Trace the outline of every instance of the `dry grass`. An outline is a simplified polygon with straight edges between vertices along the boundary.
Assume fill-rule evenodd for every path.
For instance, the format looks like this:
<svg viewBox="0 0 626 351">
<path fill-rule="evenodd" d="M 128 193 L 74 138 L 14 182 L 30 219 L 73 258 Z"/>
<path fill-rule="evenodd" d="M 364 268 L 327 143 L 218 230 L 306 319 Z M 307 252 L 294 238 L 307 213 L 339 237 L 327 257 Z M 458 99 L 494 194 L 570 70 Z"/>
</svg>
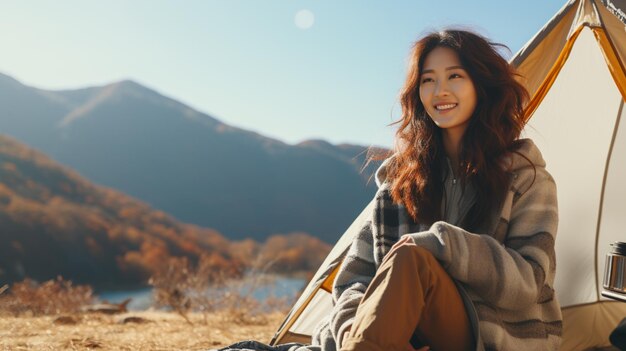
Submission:
<svg viewBox="0 0 626 351">
<path fill-rule="evenodd" d="M 284 318 L 284 314 L 280 312 L 267 314 L 255 320 L 248 319 L 247 324 L 232 323 L 233 318 L 226 313 L 218 312 L 206 316 L 202 314 L 190 313 L 186 315 L 194 324 L 189 324 L 179 314 L 155 311 L 143 311 L 111 316 L 99 314 L 81 314 L 67 315 L 64 322 L 69 324 L 54 323 L 59 316 L 18 317 L 10 316 L 0 317 L 0 350 L 204 350 L 220 348 L 241 340 L 251 339 L 268 342 Z M 143 318 L 144 323 L 120 323 L 130 316 Z"/>
<path fill-rule="evenodd" d="M 252 290 L 243 293 L 230 283 L 237 282 L 255 288 L 259 286 L 259 282 L 224 278 L 224 271 L 214 269 L 212 261 L 202 261 L 195 267 L 184 259 L 171 262 L 170 269 L 153 279 L 158 306 L 170 308 L 173 312 L 151 310 L 113 315 L 83 312 L 83 307 L 93 302 L 92 289 L 88 286 L 75 285 L 59 277 L 40 284 L 28 279 L 10 286 L 0 286 L 0 350 L 206 350 L 219 348 L 243 340 L 256 340 L 268 342 L 282 321 L 289 306 L 284 299 L 268 299 L 262 303 L 252 298 Z M 220 289 L 211 291 L 211 287 Z"/>
</svg>

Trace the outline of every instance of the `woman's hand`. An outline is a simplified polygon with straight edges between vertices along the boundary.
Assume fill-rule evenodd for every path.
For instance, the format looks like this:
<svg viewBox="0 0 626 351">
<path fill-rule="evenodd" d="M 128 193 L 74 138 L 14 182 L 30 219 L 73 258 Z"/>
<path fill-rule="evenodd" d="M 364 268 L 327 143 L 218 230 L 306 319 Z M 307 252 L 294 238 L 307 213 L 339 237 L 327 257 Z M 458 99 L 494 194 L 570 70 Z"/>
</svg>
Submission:
<svg viewBox="0 0 626 351">
<path fill-rule="evenodd" d="M 346 331 L 344 332 L 342 340 L 342 346 L 341 344 L 342 348 L 345 344 L 345 342 L 348 337 L 351 327 L 348 327 Z"/>
</svg>

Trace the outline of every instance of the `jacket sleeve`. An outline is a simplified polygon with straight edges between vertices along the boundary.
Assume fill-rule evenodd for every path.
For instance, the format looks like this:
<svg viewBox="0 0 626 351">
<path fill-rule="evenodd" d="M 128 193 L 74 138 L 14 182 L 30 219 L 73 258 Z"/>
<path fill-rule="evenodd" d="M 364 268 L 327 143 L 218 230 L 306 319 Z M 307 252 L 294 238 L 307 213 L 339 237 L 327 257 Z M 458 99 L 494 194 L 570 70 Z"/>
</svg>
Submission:
<svg viewBox="0 0 626 351">
<path fill-rule="evenodd" d="M 491 236 L 471 233 L 445 222 L 435 222 L 428 231 L 408 234 L 416 244 L 429 250 L 442 264 L 448 273 L 455 279 L 465 284 L 486 302 L 496 307 L 512 310 L 524 308 L 531 304 L 540 303 L 551 299 L 554 294 L 552 287 L 555 269 L 555 259 L 554 246 L 558 220 L 556 186 L 553 179 L 545 169 L 537 167 L 535 175 L 533 170 L 522 173 L 509 194 L 511 201 L 506 202 L 502 212 L 504 221 L 509 210 L 508 229 L 503 245 Z M 519 188 L 527 190 L 520 193 Z"/>
<path fill-rule="evenodd" d="M 357 308 L 366 290 L 374 276 L 376 270 L 373 255 L 373 240 L 371 226 L 371 217 L 366 220 L 364 225 L 355 237 L 337 274 L 333 287 L 333 298 L 334 306 L 331 313 L 330 324 L 331 332 L 336 342 L 337 350 L 340 348 L 344 332 L 350 328 L 353 322 Z"/>
</svg>

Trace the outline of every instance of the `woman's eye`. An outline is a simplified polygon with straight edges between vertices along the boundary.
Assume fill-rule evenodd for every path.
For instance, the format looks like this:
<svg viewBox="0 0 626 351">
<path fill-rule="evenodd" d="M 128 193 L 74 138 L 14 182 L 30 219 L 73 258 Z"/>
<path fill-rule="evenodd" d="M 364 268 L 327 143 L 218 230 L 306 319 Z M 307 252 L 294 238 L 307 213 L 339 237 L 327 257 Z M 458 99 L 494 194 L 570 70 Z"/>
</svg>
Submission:
<svg viewBox="0 0 626 351">
<path fill-rule="evenodd" d="M 457 73 L 454 73 L 450 75 L 450 78 L 459 78 L 463 77 L 461 75 Z"/>
<path fill-rule="evenodd" d="M 432 82 L 434 80 L 431 78 L 424 78 L 421 80 L 421 84 L 422 83 Z"/>
</svg>

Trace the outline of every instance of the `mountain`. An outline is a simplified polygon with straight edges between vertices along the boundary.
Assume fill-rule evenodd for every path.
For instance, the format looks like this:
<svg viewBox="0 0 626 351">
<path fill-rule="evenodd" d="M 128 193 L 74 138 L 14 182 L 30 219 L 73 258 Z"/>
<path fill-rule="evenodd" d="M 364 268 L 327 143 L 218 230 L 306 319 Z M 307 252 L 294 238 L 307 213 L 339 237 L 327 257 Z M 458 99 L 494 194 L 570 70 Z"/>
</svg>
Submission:
<svg viewBox="0 0 626 351">
<path fill-rule="evenodd" d="M 132 81 L 124 81 L 104 86 L 74 90 L 48 91 L 26 86 L 6 75 L 0 75 L 0 130 L 38 149 L 96 183 L 119 190 L 173 216 L 182 221 L 216 229 L 232 239 L 253 238 L 263 240 L 275 233 L 307 232 L 333 244 L 375 193 L 374 181 L 367 181 L 379 163 L 373 162 L 361 172 L 367 147 L 352 145 L 333 145 L 321 140 L 313 140 L 292 145 L 229 125 Z"/>
<path fill-rule="evenodd" d="M 153 210 L 146 204 L 113 190 L 94 185 L 73 172 L 46 157 L 42 154 L 4 135 L 0 135 L 0 243 L 0 281 L 15 281 L 27 276 L 36 279 L 50 279 L 59 274 L 76 281 L 96 284 L 113 284 L 136 283 L 146 280 L 155 269 L 169 257 L 186 256 L 196 261 L 202 254 L 214 255 L 228 264 L 233 264 L 229 241 L 216 231 L 179 222 L 162 212 Z"/>
<path fill-rule="evenodd" d="M 305 233 L 290 233 L 286 235 L 271 235 L 264 244 L 249 239 L 232 243 L 217 231 L 179 222 L 161 211 L 156 211 L 144 203 L 113 190 L 95 185 L 40 153 L 4 135 L 0 135 L 0 244 L 0 282 L 11 282 L 27 277 L 45 281 L 61 275 L 76 282 L 87 283 L 97 286 L 115 286 L 145 283 L 150 276 L 164 267 L 170 257 L 188 257 L 192 263 L 207 254 L 214 263 L 214 269 L 224 272 L 235 267 L 265 267 L 266 270 L 283 274 L 316 270 L 330 250 L 330 245 Z"/>
</svg>

